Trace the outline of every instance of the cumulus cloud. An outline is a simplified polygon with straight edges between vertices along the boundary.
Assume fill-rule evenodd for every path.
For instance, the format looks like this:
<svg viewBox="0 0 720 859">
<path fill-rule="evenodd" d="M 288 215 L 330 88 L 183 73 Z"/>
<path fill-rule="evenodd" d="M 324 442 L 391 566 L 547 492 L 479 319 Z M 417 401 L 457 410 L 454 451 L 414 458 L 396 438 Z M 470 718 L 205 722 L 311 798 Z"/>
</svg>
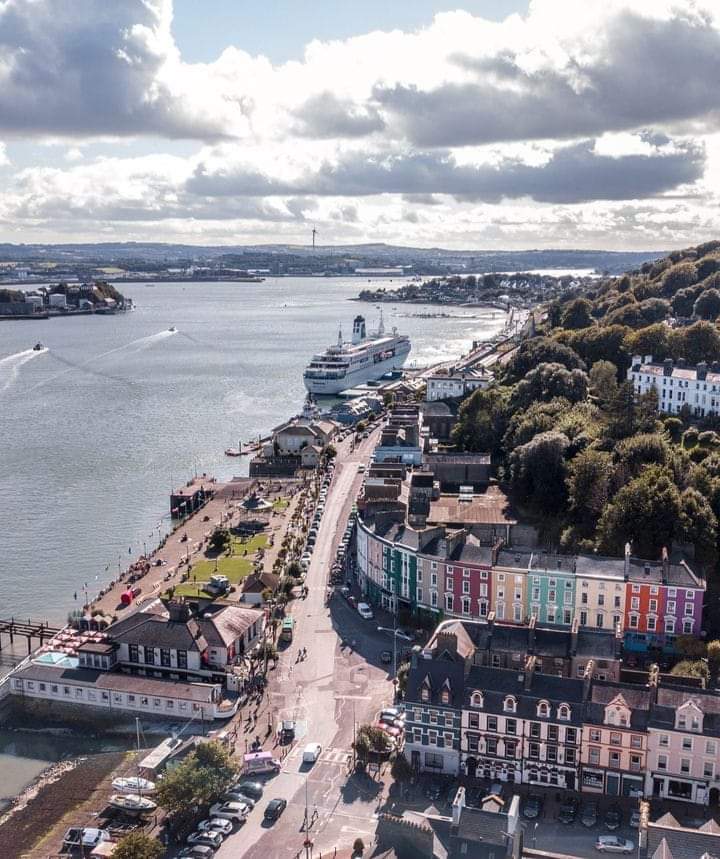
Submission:
<svg viewBox="0 0 720 859">
<path fill-rule="evenodd" d="M 358 107 L 348 99 L 341 99 L 328 90 L 310 98 L 292 112 L 299 121 L 296 127 L 297 132 L 302 136 L 318 138 L 349 138 L 362 137 L 383 130 L 386 125 L 374 106 Z"/>
<path fill-rule="evenodd" d="M 529 197 L 540 202 L 578 203 L 590 200 L 623 200 L 654 196 L 696 180 L 702 175 L 704 156 L 702 148 L 689 143 L 673 145 L 666 154 L 661 148 L 646 154 L 631 154 L 619 157 L 595 154 L 592 140 L 558 148 L 545 163 L 538 165 L 507 159 L 497 164 L 458 164 L 452 154 L 435 151 L 369 155 L 362 150 L 346 152 L 333 162 L 325 161 L 320 167 L 294 179 L 280 178 L 242 165 L 235 169 L 226 164 L 210 174 L 201 163 L 187 183 L 187 190 L 194 194 L 211 196 L 276 195 L 299 194 L 329 196 L 359 196 L 385 194 L 418 195 L 448 194 L 459 198 L 498 202 L 505 198 Z"/>
</svg>

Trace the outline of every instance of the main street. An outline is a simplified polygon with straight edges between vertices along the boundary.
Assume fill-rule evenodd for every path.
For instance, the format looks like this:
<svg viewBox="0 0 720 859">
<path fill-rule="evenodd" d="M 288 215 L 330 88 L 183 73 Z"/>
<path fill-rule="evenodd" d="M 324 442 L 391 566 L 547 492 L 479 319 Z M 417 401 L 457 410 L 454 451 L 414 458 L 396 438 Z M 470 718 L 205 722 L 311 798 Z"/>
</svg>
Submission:
<svg viewBox="0 0 720 859">
<path fill-rule="evenodd" d="M 297 721 L 296 740 L 277 777 L 265 779 L 265 796 L 250 814 L 245 824 L 223 844 L 217 854 L 218 859 L 294 857 L 303 847 L 306 798 L 309 818 L 315 817 L 310 833 L 315 853 L 350 846 L 358 835 L 369 844 L 375 829 L 375 814 L 382 791 L 381 783 L 355 777 L 348 782 L 348 760 L 351 755 L 354 725 L 372 720 L 379 708 L 390 700 L 392 686 L 386 669 L 380 665 L 380 651 L 388 647 L 387 638 L 378 633 L 375 621 L 364 621 L 346 601 L 336 594 L 328 607 L 325 603 L 327 577 L 362 479 L 357 466 L 368 461 L 377 438 L 378 429 L 351 451 L 347 441 L 338 445 L 337 462 L 307 577 L 308 597 L 293 601 L 292 612 L 296 622 L 294 640 L 281 655 L 277 669 L 272 673 L 269 693 L 274 725 L 284 718 Z M 263 811 L 269 800 L 276 797 L 288 799 L 288 808 L 276 823 L 269 826 L 263 823 Z M 310 741 L 322 744 L 320 759 L 313 765 L 302 765 L 302 748 Z M 307 660 L 296 661 L 300 648 L 307 648 Z M 352 647 L 341 647 L 341 639 L 354 643 Z"/>
</svg>

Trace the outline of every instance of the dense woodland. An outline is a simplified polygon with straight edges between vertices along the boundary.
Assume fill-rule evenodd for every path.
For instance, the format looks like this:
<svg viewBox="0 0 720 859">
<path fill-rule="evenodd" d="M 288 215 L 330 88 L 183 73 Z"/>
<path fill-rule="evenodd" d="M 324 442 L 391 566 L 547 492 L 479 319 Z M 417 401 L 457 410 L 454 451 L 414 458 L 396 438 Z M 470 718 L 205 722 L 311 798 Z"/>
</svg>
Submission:
<svg viewBox="0 0 720 859">
<path fill-rule="evenodd" d="M 520 510 L 537 523 L 547 548 L 621 555 L 628 540 L 636 556 L 658 559 L 664 546 L 691 556 L 708 577 L 713 627 L 720 629 L 717 613 L 720 501 L 720 418 L 694 418 L 687 407 L 679 417 L 658 415 L 655 392 L 637 398 L 626 376 L 633 355 L 720 363 L 720 240 L 678 252 L 621 277 L 598 280 L 590 289 L 568 292 L 549 307 L 547 323 L 535 338 L 525 341 L 507 366 L 498 372 L 496 384 L 467 398 L 461 406 L 454 439 L 460 449 L 491 452 L 500 477 L 508 481 Z"/>
</svg>

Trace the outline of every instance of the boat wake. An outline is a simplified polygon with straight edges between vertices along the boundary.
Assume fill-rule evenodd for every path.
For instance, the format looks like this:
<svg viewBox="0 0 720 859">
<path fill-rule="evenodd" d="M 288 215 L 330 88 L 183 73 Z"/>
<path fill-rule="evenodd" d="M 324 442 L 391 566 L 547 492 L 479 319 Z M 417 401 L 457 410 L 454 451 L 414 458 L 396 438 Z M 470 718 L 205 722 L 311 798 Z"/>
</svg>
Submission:
<svg viewBox="0 0 720 859">
<path fill-rule="evenodd" d="M 47 348 L 37 349 L 29 349 L 0 359 L 0 392 L 3 392 L 9 388 L 16 382 L 19 377 L 20 368 L 34 358 L 47 352 Z"/>
<path fill-rule="evenodd" d="M 50 377 L 45 379 L 28 389 L 28 393 L 48 384 L 75 370 L 80 370 L 88 372 L 87 367 L 112 355 L 122 352 L 136 353 L 172 336 L 176 331 L 166 330 L 142 337 L 123 345 L 91 357 L 82 362 L 74 363 L 55 355 L 61 362 L 69 365 L 66 369 Z M 132 382 L 131 380 L 114 377 L 94 371 L 89 371 L 116 381 Z M 33 354 L 41 354 L 40 351 Z"/>
</svg>

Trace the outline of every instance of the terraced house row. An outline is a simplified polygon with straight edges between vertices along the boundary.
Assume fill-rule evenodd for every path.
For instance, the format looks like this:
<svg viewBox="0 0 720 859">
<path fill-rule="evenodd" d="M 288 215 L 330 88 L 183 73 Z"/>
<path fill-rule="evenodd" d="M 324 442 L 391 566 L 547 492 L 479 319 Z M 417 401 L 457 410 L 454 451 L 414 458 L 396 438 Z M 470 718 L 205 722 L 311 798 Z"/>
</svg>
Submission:
<svg viewBox="0 0 720 859">
<path fill-rule="evenodd" d="M 594 658 L 587 661 L 581 677 L 551 674 L 547 658 L 535 653 L 523 653 L 521 669 L 487 665 L 482 652 L 486 624 L 449 620 L 440 625 L 426 648 L 413 651 L 406 693 L 406 755 L 417 771 L 544 786 L 596 794 L 670 798 L 691 803 L 717 805 L 720 798 L 720 695 L 694 685 L 690 679 L 661 676 L 655 666 L 636 683 L 597 679 Z"/>
<path fill-rule="evenodd" d="M 456 494 L 441 494 L 436 476 L 428 470 L 414 470 L 410 475 L 402 464 L 371 467 L 359 506 L 356 561 L 358 580 L 367 600 L 390 610 L 438 620 L 443 617 L 482 619 L 493 613 L 497 620 L 526 625 L 533 616 L 540 623 L 571 627 L 576 620 L 582 628 L 622 631 L 626 651 L 644 652 L 656 648 L 672 653 L 678 635 L 699 636 L 706 582 L 685 558 L 670 559 L 665 551 L 660 562 L 633 557 L 628 544 L 623 558 L 552 554 L 514 544 L 533 536 L 508 514 L 508 501 L 497 486 L 488 486 L 480 492 L 461 488 Z"/>
</svg>

